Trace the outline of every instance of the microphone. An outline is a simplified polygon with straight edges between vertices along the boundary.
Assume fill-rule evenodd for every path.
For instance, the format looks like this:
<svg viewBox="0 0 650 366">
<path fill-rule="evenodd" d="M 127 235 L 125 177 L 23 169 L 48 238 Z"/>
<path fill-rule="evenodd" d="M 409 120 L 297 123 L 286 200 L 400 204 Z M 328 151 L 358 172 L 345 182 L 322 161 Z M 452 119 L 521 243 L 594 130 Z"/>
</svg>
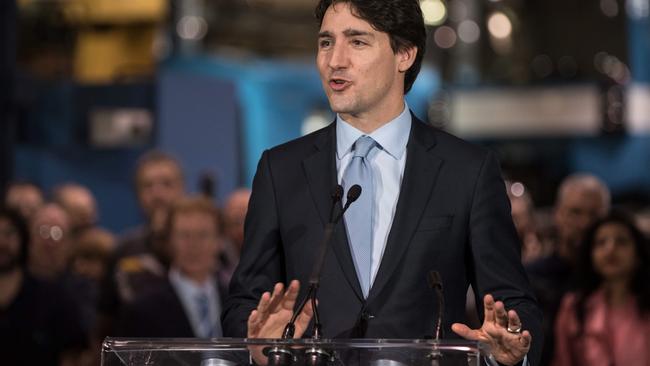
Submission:
<svg viewBox="0 0 650 366">
<path fill-rule="evenodd" d="M 320 283 L 320 277 L 326 253 L 333 236 L 336 226 L 352 203 L 356 201 L 361 195 L 362 189 L 357 183 L 348 190 L 346 203 L 339 214 L 332 218 L 336 205 L 340 200 L 344 189 L 339 184 L 335 187 L 331 195 L 332 201 L 332 208 L 330 212 L 330 221 L 325 227 L 323 239 L 319 247 L 319 250 L 312 273 L 309 280 L 310 286 L 306 295 L 295 310 L 291 319 L 285 327 L 282 338 L 287 339 L 293 338 L 295 331 L 295 322 L 306 304 L 307 301 L 311 299 L 312 305 L 314 312 L 314 334 L 313 339 L 321 339 L 321 325 L 316 303 L 316 293 Z"/>
<path fill-rule="evenodd" d="M 354 203 L 360 196 L 362 192 L 361 185 L 356 184 L 349 188 L 346 196 L 347 200 L 346 203 L 339 214 L 334 219 L 330 221 L 330 224 L 334 225 L 338 223 L 352 203 Z"/>
<path fill-rule="evenodd" d="M 324 240 L 321 243 L 319 256 L 318 256 L 312 273 L 310 277 L 310 288 L 314 290 L 311 293 L 311 302 L 314 313 L 314 330 L 313 339 L 321 339 L 322 334 L 321 333 L 322 326 L 319 315 L 316 301 L 317 297 L 317 291 L 319 287 L 322 270 L 326 253 L 336 228 L 336 226 L 350 206 L 360 197 L 362 190 L 360 185 L 354 184 L 348 191 L 346 204 L 338 215 L 327 226 L 325 230 Z"/>
<path fill-rule="evenodd" d="M 309 288 L 305 296 L 295 310 L 290 321 L 285 327 L 282 338 L 287 339 L 293 338 L 295 331 L 295 323 L 299 314 L 301 313 L 308 300 L 311 301 L 314 321 L 312 339 L 316 340 L 320 340 L 322 335 L 322 325 L 320 321 L 317 304 L 317 293 L 320 283 L 320 279 L 326 253 L 335 231 L 336 226 L 352 203 L 353 203 L 360 197 L 362 190 L 357 183 L 348 190 L 346 203 L 338 214 L 334 216 L 335 207 L 341 200 L 343 193 L 343 188 L 339 185 L 336 186 L 331 195 L 332 201 L 332 207 L 330 211 L 330 221 L 325 227 L 323 239 L 320 244 L 313 270 L 309 280 Z M 326 365 L 333 357 L 331 353 L 316 346 L 305 350 L 305 364 L 308 366 L 319 366 Z M 278 349 L 274 352 L 273 356 L 283 363 L 292 360 L 285 355 L 279 354 L 283 351 Z M 271 366 L 282 365 L 287 365 L 287 363 L 282 364 L 274 362 Z"/>
<path fill-rule="evenodd" d="M 332 223 L 334 220 L 334 213 L 338 202 L 342 199 L 344 192 L 343 188 L 342 186 L 337 184 L 337 185 L 334 189 L 331 195 L 332 203 L 332 204 L 329 217 L 329 223 Z"/>
<path fill-rule="evenodd" d="M 435 326 L 434 340 L 436 343 L 434 347 L 436 347 L 428 356 L 431 362 L 429 366 L 439 366 L 442 358 L 442 353 L 437 348 L 442 335 L 443 335 L 442 328 L 444 308 L 443 286 L 440 274 L 436 271 L 430 271 L 427 278 L 429 285 L 435 292 L 438 302 L 438 308 Z"/>
</svg>

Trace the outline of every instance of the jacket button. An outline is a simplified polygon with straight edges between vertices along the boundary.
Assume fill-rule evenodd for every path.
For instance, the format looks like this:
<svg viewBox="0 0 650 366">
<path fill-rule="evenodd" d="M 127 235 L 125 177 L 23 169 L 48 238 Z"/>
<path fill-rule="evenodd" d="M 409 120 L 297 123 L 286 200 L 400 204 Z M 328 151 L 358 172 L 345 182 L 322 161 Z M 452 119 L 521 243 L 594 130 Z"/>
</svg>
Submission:
<svg viewBox="0 0 650 366">
<path fill-rule="evenodd" d="M 361 315 L 363 320 L 370 320 L 374 318 L 374 315 L 370 314 L 369 312 L 364 310 Z"/>
</svg>

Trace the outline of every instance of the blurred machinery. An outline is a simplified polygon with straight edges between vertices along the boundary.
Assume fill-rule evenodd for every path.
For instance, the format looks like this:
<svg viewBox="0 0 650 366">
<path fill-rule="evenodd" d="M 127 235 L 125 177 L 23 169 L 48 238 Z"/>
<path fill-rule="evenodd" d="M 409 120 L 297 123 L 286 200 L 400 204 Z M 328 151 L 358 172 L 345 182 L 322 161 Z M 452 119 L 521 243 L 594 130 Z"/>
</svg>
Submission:
<svg viewBox="0 0 650 366">
<path fill-rule="evenodd" d="M 76 39 L 73 66 L 73 75 L 76 80 L 83 83 L 103 83 L 146 76 L 152 76 L 155 70 L 156 59 L 154 55 L 154 46 L 160 27 L 166 20 L 168 13 L 168 2 L 164 0 L 68 0 L 60 3 L 65 18 L 76 30 Z"/>
</svg>

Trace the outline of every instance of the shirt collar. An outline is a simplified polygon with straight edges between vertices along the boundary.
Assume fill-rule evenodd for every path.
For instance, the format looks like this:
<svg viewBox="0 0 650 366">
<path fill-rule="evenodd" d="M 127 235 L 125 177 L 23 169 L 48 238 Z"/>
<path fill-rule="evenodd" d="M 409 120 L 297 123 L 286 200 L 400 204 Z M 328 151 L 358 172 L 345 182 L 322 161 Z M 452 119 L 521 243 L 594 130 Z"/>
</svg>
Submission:
<svg viewBox="0 0 650 366">
<path fill-rule="evenodd" d="M 209 280 L 204 283 L 200 285 L 185 276 L 177 269 L 172 267 L 169 271 L 168 275 L 170 280 L 174 286 L 177 290 L 182 292 L 184 296 L 190 297 L 194 297 L 200 294 L 210 294 L 211 290 L 212 290 L 211 281 Z"/>
<path fill-rule="evenodd" d="M 406 149 L 411 127 L 412 119 L 406 100 L 404 103 L 404 109 L 400 115 L 368 135 L 376 141 L 384 151 L 397 160 L 401 159 Z M 360 137 L 366 134 L 354 127 L 344 120 L 337 113 L 336 122 L 337 144 L 337 159 L 341 159 L 350 152 L 355 141 Z"/>
</svg>

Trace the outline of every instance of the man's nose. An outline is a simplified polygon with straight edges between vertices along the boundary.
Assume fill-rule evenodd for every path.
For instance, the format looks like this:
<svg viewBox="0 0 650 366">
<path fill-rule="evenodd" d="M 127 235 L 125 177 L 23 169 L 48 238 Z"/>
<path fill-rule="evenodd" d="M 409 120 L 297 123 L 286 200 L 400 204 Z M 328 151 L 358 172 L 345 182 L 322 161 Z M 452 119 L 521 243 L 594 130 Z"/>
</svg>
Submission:
<svg viewBox="0 0 650 366">
<path fill-rule="evenodd" d="M 603 246 L 606 251 L 606 252 L 610 253 L 613 252 L 616 247 L 616 243 L 615 239 L 611 238 L 609 238 L 604 242 Z"/>
<path fill-rule="evenodd" d="M 330 56 L 329 63 L 330 68 L 335 69 L 347 68 L 349 61 L 348 55 L 347 48 L 339 42 L 333 46 Z"/>
<path fill-rule="evenodd" d="M 151 190 L 152 194 L 155 198 L 160 199 L 166 197 L 167 189 L 163 184 L 157 184 L 153 186 Z"/>
<path fill-rule="evenodd" d="M 594 220 L 590 215 L 582 213 L 576 219 L 577 224 L 580 230 L 585 231 L 591 224 Z"/>
</svg>

